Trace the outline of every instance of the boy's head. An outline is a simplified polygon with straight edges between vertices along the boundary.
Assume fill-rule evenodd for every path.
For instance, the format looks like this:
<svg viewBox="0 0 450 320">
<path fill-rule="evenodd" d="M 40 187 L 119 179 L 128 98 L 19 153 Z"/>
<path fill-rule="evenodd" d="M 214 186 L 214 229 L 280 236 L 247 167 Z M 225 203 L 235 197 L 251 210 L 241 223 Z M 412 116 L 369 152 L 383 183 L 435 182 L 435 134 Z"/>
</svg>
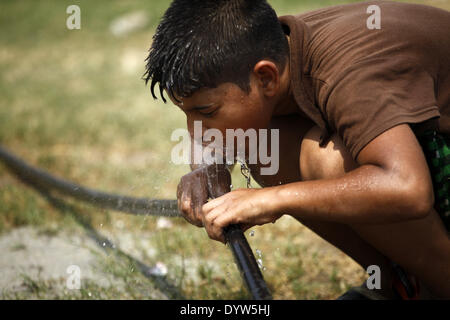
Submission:
<svg viewBox="0 0 450 320">
<path fill-rule="evenodd" d="M 282 75 L 287 68 L 289 57 L 289 45 L 275 12 L 265 0 L 174 0 L 166 12 L 155 33 L 146 66 L 145 81 L 150 82 L 152 95 L 156 100 L 155 85 L 159 84 L 160 94 L 165 103 L 164 90 L 172 101 L 185 111 L 188 117 L 188 125 L 193 120 L 203 120 L 209 127 L 222 128 L 266 127 L 270 117 L 263 115 L 260 109 L 273 107 L 279 98 L 282 87 Z M 218 118 L 220 113 L 220 121 L 213 121 L 214 116 Z"/>
</svg>

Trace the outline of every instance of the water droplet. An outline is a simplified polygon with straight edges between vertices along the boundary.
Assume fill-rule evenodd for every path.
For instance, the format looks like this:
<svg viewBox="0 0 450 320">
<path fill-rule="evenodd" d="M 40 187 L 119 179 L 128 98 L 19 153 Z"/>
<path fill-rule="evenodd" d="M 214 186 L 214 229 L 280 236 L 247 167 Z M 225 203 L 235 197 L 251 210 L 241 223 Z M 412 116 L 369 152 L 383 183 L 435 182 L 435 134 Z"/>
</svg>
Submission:
<svg viewBox="0 0 450 320">
<path fill-rule="evenodd" d="M 156 229 L 168 229 L 172 227 L 173 226 L 172 222 L 168 219 L 163 217 L 159 217 L 161 218 L 158 218 L 156 227 L 158 228 Z"/>
<path fill-rule="evenodd" d="M 255 233 L 255 231 L 253 230 L 250 231 L 250 236 L 252 236 L 253 237 Z"/>
<path fill-rule="evenodd" d="M 263 267 L 262 260 L 263 259 L 257 259 L 257 262 L 260 269 Z"/>
<path fill-rule="evenodd" d="M 257 263 L 259 267 L 259 268 L 264 270 L 263 267 L 264 269 L 262 258 L 262 254 L 261 250 L 257 249 L 255 250 L 257 258 Z"/>
<path fill-rule="evenodd" d="M 168 271 L 168 270 L 167 266 L 163 263 L 161 262 L 157 262 L 155 266 L 151 268 L 150 267 L 149 273 L 156 276 L 163 276 L 167 275 Z"/>
</svg>

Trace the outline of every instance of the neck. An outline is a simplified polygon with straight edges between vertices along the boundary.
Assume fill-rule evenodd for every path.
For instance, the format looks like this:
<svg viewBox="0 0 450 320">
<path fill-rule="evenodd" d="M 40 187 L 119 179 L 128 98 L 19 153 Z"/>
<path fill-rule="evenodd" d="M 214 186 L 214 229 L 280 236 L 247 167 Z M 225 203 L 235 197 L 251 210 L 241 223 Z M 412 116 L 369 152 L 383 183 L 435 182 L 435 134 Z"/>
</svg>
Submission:
<svg viewBox="0 0 450 320">
<path fill-rule="evenodd" d="M 274 111 L 274 115 L 284 115 L 300 113 L 300 110 L 295 100 L 294 93 L 293 95 L 289 73 L 289 63 L 287 63 L 285 70 L 281 78 L 282 78 L 281 83 L 281 87 L 279 99 L 275 107 Z"/>
<path fill-rule="evenodd" d="M 297 114 L 301 112 L 295 100 L 294 94 L 293 94 L 291 85 L 290 74 L 290 57 L 288 59 L 283 72 L 280 78 L 281 87 L 279 100 L 275 107 L 274 111 L 274 115 L 280 115 Z M 287 40 L 290 48 L 290 36 L 286 35 Z"/>
<path fill-rule="evenodd" d="M 286 94 L 282 97 L 275 107 L 274 114 L 275 115 L 281 115 L 296 114 L 300 113 L 300 110 L 290 89 L 289 89 Z"/>
</svg>

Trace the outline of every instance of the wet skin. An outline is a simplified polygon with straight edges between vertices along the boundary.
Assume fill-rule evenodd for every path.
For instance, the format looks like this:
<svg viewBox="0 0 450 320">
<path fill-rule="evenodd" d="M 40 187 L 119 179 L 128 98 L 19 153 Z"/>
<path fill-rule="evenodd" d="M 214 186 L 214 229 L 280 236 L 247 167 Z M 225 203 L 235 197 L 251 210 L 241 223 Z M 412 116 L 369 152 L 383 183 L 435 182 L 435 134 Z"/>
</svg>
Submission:
<svg viewBox="0 0 450 320">
<path fill-rule="evenodd" d="M 292 126 L 285 132 L 296 132 L 299 140 L 292 139 L 287 151 L 298 150 L 297 163 L 293 152 L 284 154 L 280 149 L 280 171 L 277 177 L 255 177 L 268 187 L 260 189 L 246 189 L 236 190 L 202 205 L 206 199 L 202 198 L 193 199 L 191 190 L 196 188 L 196 183 L 189 183 L 189 175 L 183 177 L 180 183 L 178 196 L 180 209 L 187 220 L 196 225 L 204 226 L 210 238 L 224 242 L 222 229 L 229 224 L 241 224 L 244 229 L 257 225 L 274 222 L 284 214 L 289 214 L 308 225 L 320 235 L 345 251 L 363 265 L 372 264 L 374 259 L 382 266 L 386 265 L 385 256 L 397 262 L 425 281 L 436 296 L 450 297 L 450 285 L 450 258 L 449 239 L 432 208 L 434 202 L 431 180 L 426 162 L 420 146 L 408 125 L 400 125 L 388 130 L 373 140 L 353 160 L 344 149 L 318 148 L 316 133 L 305 118 L 300 124 L 293 125 L 302 132 L 295 131 Z M 274 125 L 274 119 L 284 115 L 303 118 L 290 93 L 289 65 L 281 72 L 275 64 L 269 61 L 259 61 L 250 76 L 251 89 L 248 94 L 232 83 L 226 83 L 212 89 L 203 89 L 186 98 L 176 97 L 182 104 L 171 97 L 172 101 L 186 113 L 188 129 L 192 131 L 193 121 L 201 120 L 205 129 L 215 128 L 224 133 L 226 128 L 269 128 Z M 348 241 L 355 236 L 354 246 Z M 333 145 L 344 145 L 336 140 Z M 418 243 L 414 239 L 421 239 L 424 244 Z M 287 182 L 280 185 L 278 181 Z M 372 254 L 365 253 L 368 249 Z"/>
</svg>

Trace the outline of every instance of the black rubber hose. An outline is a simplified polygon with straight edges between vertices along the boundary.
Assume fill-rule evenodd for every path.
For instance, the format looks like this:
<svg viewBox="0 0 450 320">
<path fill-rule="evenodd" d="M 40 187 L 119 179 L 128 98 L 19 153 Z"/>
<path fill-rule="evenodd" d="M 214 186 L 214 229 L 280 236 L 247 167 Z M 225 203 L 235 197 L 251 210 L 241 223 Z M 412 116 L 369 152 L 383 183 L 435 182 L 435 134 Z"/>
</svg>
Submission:
<svg viewBox="0 0 450 320">
<path fill-rule="evenodd" d="M 23 180 L 48 190 L 53 190 L 57 192 L 89 203 L 95 206 L 107 209 L 139 215 L 145 215 L 164 216 L 171 217 L 180 216 L 177 205 L 177 200 L 138 198 L 97 191 L 71 182 L 54 176 L 43 170 L 31 166 L 4 148 L 0 146 L 0 158 L 8 168 Z"/>
<path fill-rule="evenodd" d="M 225 237 L 234 257 L 236 263 L 248 289 L 254 300 L 272 300 L 272 296 L 269 290 L 249 245 L 240 227 L 236 225 L 231 225 L 225 229 Z"/>
<path fill-rule="evenodd" d="M 224 235 L 243 279 L 253 299 L 258 300 L 271 300 L 272 296 L 263 277 L 249 244 L 240 226 L 238 225 L 230 225 L 224 229 Z M 208 192 L 213 199 L 221 196 L 226 193 L 230 192 L 231 177 L 230 173 L 226 167 L 222 165 L 215 165 L 215 169 L 212 165 L 208 168 L 216 170 L 207 170 Z"/>
</svg>

